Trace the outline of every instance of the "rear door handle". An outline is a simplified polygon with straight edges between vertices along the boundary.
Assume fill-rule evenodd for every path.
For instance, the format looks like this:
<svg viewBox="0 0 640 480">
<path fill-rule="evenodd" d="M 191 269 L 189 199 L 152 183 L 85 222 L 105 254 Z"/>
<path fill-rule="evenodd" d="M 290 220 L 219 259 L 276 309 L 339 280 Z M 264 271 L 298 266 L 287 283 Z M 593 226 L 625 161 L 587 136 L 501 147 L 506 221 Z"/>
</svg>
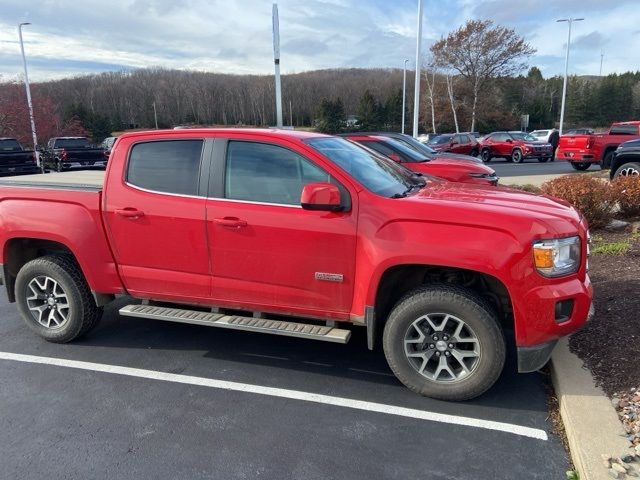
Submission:
<svg viewBox="0 0 640 480">
<path fill-rule="evenodd" d="M 131 207 L 126 207 L 128 208 L 119 209 L 115 209 L 114 212 L 118 215 L 126 218 L 135 219 L 144 216 L 144 212 L 141 211 Z"/>
<path fill-rule="evenodd" d="M 223 218 L 214 218 L 213 221 L 215 223 L 222 226 L 232 228 L 241 228 L 247 226 L 247 222 L 238 218 L 234 217 L 225 217 Z"/>
</svg>

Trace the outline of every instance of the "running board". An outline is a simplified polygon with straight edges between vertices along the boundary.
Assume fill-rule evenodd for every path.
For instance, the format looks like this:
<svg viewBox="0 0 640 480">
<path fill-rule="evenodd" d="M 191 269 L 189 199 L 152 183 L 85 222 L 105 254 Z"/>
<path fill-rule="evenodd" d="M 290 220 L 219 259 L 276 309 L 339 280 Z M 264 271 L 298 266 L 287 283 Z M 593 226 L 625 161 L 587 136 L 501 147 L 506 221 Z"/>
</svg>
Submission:
<svg viewBox="0 0 640 480">
<path fill-rule="evenodd" d="M 351 334 L 350 330 L 340 329 L 333 327 L 251 317 L 247 317 L 189 310 L 143 305 L 128 305 L 118 310 L 121 315 L 126 316 L 208 326 L 280 335 L 346 344 L 349 340 Z"/>
</svg>

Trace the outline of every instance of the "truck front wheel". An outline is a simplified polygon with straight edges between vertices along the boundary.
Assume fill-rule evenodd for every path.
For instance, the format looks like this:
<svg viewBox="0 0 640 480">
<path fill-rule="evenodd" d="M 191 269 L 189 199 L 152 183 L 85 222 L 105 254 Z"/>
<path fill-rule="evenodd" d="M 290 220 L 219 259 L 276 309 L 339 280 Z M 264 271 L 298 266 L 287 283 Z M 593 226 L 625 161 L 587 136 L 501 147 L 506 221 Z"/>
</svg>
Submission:
<svg viewBox="0 0 640 480">
<path fill-rule="evenodd" d="M 383 338 L 384 352 L 390 367 L 398 379 L 406 386 L 421 395 L 438 399 L 459 401 L 471 399 L 480 395 L 490 388 L 498 378 L 504 366 L 506 352 L 505 341 L 497 316 L 490 304 L 473 292 L 463 288 L 446 285 L 423 286 L 409 293 L 397 303 L 391 313 L 385 326 Z"/>
<path fill-rule="evenodd" d="M 46 340 L 55 343 L 67 343 L 86 333 L 97 325 L 101 317 L 103 309 L 95 304 L 80 268 L 72 258 L 62 255 L 50 255 L 35 259 L 25 264 L 17 274 L 15 286 L 16 299 L 21 316 L 30 329 Z"/>
</svg>

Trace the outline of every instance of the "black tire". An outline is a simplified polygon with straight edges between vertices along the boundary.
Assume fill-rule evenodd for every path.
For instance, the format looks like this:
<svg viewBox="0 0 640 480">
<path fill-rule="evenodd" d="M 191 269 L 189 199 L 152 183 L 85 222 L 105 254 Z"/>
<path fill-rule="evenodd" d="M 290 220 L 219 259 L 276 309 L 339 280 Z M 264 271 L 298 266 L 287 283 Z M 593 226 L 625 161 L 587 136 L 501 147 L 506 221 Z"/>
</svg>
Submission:
<svg viewBox="0 0 640 480">
<path fill-rule="evenodd" d="M 383 343 L 385 355 L 391 369 L 399 380 L 410 389 L 424 396 L 443 400 L 460 401 L 472 399 L 487 391 L 496 381 L 503 370 L 506 352 L 505 339 L 495 311 L 487 301 L 473 292 L 463 288 L 447 285 L 422 286 L 410 292 L 399 301 L 393 309 L 384 328 Z M 416 320 L 428 313 L 435 315 L 450 315 L 462 320 L 470 327 L 479 344 L 479 358 L 466 377 L 447 382 L 430 379 L 418 372 L 405 352 L 405 344 L 406 336 Z M 425 335 L 426 341 L 431 342 Z"/>
<path fill-rule="evenodd" d="M 620 166 L 616 171 L 613 178 L 617 178 L 621 176 L 640 176 L 640 162 L 629 162 Z"/>
<path fill-rule="evenodd" d="M 549 161 L 549 157 L 539 157 L 538 160 L 540 163 L 547 163 L 545 162 Z"/>
<path fill-rule="evenodd" d="M 29 328 L 47 341 L 55 343 L 67 343 L 87 333 L 97 325 L 102 316 L 103 308 L 96 305 L 89 288 L 79 267 L 73 258 L 63 255 L 50 255 L 31 260 L 20 269 L 16 278 L 15 291 L 19 311 L 23 319 Z M 37 321 L 29 307 L 27 297 L 33 293 L 29 285 L 35 278 L 49 277 L 59 285 L 66 297 L 68 306 L 65 319 L 59 326 L 47 327 Z"/>
<path fill-rule="evenodd" d="M 470 155 L 474 157 L 478 157 L 479 153 L 478 149 L 472 149 L 470 153 Z"/>
<path fill-rule="evenodd" d="M 524 157 L 521 150 L 517 148 L 513 150 L 510 158 L 513 163 L 521 163 L 524 161 Z"/>
<path fill-rule="evenodd" d="M 600 165 L 601 170 L 610 169 L 613 158 L 615 154 L 614 151 L 609 151 L 604 157 L 601 164 Z"/>
<path fill-rule="evenodd" d="M 585 171 L 590 168 L 591 164 L 590 162 L 570 162 L 571 165 L 575 170 L 580 171 Z"/>
<path fill-rule="evenodd" d="M 481 151 L 481 159 L 484 163 L 488 163 L 491 162 L 492 157 L 489 149 L 486 148 Z"/>
</svg>

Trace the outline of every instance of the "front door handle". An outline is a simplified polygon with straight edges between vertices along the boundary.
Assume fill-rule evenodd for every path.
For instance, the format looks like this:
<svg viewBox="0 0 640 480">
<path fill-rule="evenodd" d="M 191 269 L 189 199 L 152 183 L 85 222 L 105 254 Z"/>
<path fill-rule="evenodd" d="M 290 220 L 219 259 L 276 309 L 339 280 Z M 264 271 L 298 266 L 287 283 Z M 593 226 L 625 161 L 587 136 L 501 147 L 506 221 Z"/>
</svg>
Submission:
<svg viewBox="0 0 640 480">
<path fill-rule="evenodd" d="M 143 216 L 144 216 L 144 212 L 132 207 L 126 207 L 128 208 L 119 209 L 115 209 L 114 212 L 118 215 L 126 218 L 135 219 L 139 218 Z"/>
<path fill-rule="evenodd" d="M 247 226 L 247 222 L 238 218 L 234 217 L 225 217 L 223 218 L 214 218 L 213 221 L 215 223 L 222 226 L 232 228 L 241 228 Z"/>
</svg>

